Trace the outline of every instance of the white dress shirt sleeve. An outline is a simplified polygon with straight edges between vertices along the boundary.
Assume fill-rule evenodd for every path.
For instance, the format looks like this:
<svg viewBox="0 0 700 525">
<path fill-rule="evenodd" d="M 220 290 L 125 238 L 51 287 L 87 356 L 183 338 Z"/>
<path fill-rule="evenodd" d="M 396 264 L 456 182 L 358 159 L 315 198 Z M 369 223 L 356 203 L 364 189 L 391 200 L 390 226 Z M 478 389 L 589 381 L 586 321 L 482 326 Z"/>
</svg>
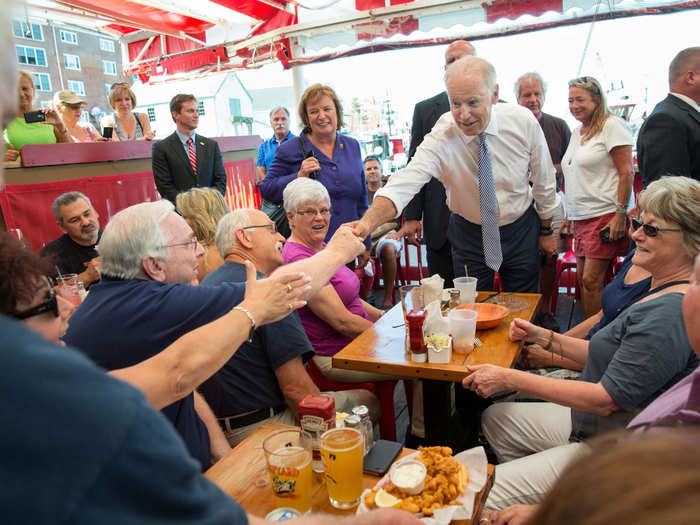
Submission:
<svg viewBox="0 0 700 525">
<path fill-rule="evenodd" d="M 532 193 L 535 203 L 535 209 L 541 219 L 550 219 L 560 204 L 560 197 L 556 191 L 556 181 L 555 172 L 544 133 L 534 117 L 528 124 L 527 132 L 530 138 L 531 150 L 529 168 L 532 185 Z"/>
</svg>

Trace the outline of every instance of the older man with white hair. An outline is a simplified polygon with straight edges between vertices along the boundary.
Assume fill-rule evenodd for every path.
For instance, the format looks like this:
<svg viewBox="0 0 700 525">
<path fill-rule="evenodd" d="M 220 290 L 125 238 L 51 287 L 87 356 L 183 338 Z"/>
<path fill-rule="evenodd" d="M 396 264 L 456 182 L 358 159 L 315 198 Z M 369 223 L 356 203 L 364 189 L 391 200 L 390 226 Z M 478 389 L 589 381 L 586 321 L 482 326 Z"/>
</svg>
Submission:
<svg viewBox="0 0 700 525">
<path fill-rule="evenodd" d="M 166 200 L 153 203 L 142 203 L 123 210 L 114 216 L 104 231 L 98 250 L 102 259 L 102 280 L 92 288 L 86 300 L 71 318 L 71 325 L 63 341 L 83 351 L 106 370 L 131 366 L 151 357 L 170 344 L 181 335 L 218 318 L 242 301 L 245 288 L 243 283 L 217 287 L 197 287 L 188 285 L 196 278 L 199 261 L 204 252 L 185 220 L 174 212 L 173 205 Z M 202 397 L 196 394 L 187 396 L 162 410 L 183 438 L 192 456 L 199 461 L 203 470 L 210 466 L 210 458 L 216 460 L 226 453 L 230 448 L 213 414 Z M 329 253 L 320 255 L 318 264 L 304 267 L 304 271 L 313 278 L 312 285 L 317 288 L 331 276 L 332 270 L 352 259 L 361 250 L 348 229 L 342 230 Z M 249 340 L 253 339 L 256 321 L 250 312 L 239 306 L 240 313 L 251 321 Z M 301 271 L 299 267 L 285 271 Z"/>
<path fill-rule="evenodd" d="M 445 78 L 452 113 L 443 115 L 426 137 L 407 167 L 391 177 L 389 183 L 375 195 L 373 204 L 360 221 L 354 223 L 355 232 L 363 238 L 380 224 L 396 216 L 425 183 L 434 176 L 444 184 L 451 214 L 448 235 L 452 248 L 455 275 L 464 275 L 466 264 L 469 274 L 478 278 L 478 289 L 488 290 L 493 288 L 495 272 L 499 272 L 506 292 L 537 292 L 539 278 L 539 250 L 550 255 L 556 247 L 551 226 L 551 218 L 560 201 L 556 193 L 554 170 L 544 135 L 532 113 L 521 106 L 510 104 L 497 104 L 499 91 L 493 66 L 481 58 L 466 56 L 448 66 Z"/>
<path fill-rule="evenodd" d="M 295 311 L 283 319 L 257 330 L 252 341 L 245 343 L 215 375 L 201 386 L 200 390 L 211 407 L 231 446 L 236 445 L 266 421 L 271 420 L 292 425 L 297 425 L 296 411 L 299 401 L 308 394 L 319 394 L 319 390 L 306 372 L 304 362 L 315 353 Z M 276 231 L 275 224 L 262 211 L 254 209 L 237 209 L 227 214 L 219 221 L 215 238 L 217 247 L 225 263 L 203 280 L 202 285 L 207 286 L 246 282 L 245 260 L 249 260 L 261 271 L 259 279 L 270 273 L 283 264 L 281 249 L 284 238 Z M 379 411 L 379 402 L 373 394 L 365 389 L 323 393 L 334 397 L 337 412 L 349 412 L 358 404 L 368 405 L 377 420 Z"/>
</svg>

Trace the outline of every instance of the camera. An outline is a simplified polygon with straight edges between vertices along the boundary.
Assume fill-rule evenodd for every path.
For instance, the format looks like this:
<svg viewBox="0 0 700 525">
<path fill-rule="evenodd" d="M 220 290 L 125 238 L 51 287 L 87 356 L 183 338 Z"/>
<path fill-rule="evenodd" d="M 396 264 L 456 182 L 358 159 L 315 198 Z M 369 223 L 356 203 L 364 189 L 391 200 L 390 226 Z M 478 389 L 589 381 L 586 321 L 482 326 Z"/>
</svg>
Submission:
<svg viewBox="0 0 700 525">
<path fill-rule="evenodd" d="M 24 118 L 26 123 L 45 122 L 46 118 L 44 111 L 38 110 L 36 111 L 24 112 Z"/>
</svg>

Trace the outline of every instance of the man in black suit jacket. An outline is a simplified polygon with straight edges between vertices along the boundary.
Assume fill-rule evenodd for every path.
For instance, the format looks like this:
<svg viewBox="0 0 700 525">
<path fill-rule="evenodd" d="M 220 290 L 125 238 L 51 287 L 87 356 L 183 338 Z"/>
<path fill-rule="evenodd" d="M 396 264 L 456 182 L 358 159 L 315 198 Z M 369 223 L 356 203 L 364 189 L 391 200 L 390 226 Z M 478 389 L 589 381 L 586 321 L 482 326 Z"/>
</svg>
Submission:
<svg viewBox="0 0 700 525">
<path fill-rule="evenodd" d="M 198 124 L 197 100 L 193 95 L 177 94 L 170 102 L 171 115 L 177 126 L 176 131 L 165 139 L 154 144 L 152 150 L 152 168 L 156 186 L 161 196 L 175 203 L 177 194 L 195 187 L 214 187 L 224 195 L 226 187 L 226 173 L 223 165 L 221 152 L 217 142 L 200 135 L 196 135 L 194 131 Z"/>
<path fill-rule="evenodd" d="M 445 287 L 452 287 L 454 274 L 451 249 L 447 234 L 450 212 L 447 206 L 444 186 L 438 179 L 432 178 L 409 203 L 404 210 L 405 226 L 409 242 L 417 246 L 421 244 L 421 232 L 426 246 L 429 275 L 438 274 L 445 280 Z M 417 103 L 414 110 L 409 151 L 409 163 L 426 134 L 430 132 L 440 116 L 451 109 L 446 90 L 435 96 Z M 445 56 L 445 68 L 454 61 L 466 55 L 475 55 L 475 48 L 465 40 L 457 40 L 448 46 Z M 422 217 L 423 221 L 422 227 L 420 221 Z"/>
<path fill-rule="evenodd" d="M 669 94 L 666 99 L 658 103 L 641 128 L 637 142 L 637 159 L 644 186 L 664 175 L 683 175 L 700 181 L 700 47 L 692 47 L 681 51 L 672 61 L 669 68 Z"/>
</svg>

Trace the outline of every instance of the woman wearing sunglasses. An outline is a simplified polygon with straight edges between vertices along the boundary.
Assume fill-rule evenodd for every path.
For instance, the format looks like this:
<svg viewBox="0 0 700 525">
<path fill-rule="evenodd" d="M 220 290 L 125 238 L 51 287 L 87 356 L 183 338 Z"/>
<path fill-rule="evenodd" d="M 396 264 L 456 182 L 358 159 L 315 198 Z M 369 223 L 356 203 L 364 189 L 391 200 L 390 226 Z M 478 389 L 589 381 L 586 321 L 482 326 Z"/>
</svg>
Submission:
<svg viewBox="0 0 700 525">
<path fill-rule="evenodd" d="M 605 274 L 612 259 L 626 254 L 629 244 L 626 234 L 626 211 L 632 185 L 632 150 L 633 138 L 628 126 L 624 121 L 610 112 L 606 105 L 605 95 L 599 82 L 594 77 L 580 77 L 569 82 L 569 107 L 572 115 L 581 123 L 573 132 L 566 152 L 561 163 L 565 181 L 567 220 L 562 224 L 562 228 L 569 228 L 569 221 L 573 221 L 574 249 L 577 260 L 577 274 L 584 316 L 588 318 L 600 310 Z"/>
<path fill-rule="evenodd" d="M 496 480 L 487 504 L 490 508 L 501 508 L 514 503 L 534 503 L 547 491 L 562 469 L 585 449 L 583 441 L 606 431 L 624 428 L 635 415 L 662 393 L 695 369 L 700 362 L 690 346 L 682 317 L 681 304 L 692 273 L 694 257 L 700 252 L 700 182 L 684 177 L 665 177 L 649 185 L 640 198 L 641 215 L 631 236 L 638 246 L 632 262 L 651 273 L 650 290 L 617 312 L 617 317 L 587 341 L 558 334 L 516 318 L 509 327 L 511 340 L 537 343 L 547 351 L 581 363 L 583 371 L 579 380 L 559 380 L 490 365 L 467 367 L 471 373 L 462 384 L 484 398 L 505 390 L 516 390 L 543 401 L 531 403 L 496 402 L 483 413 L 482 430 L 501 463 L 497 466 Z"/>
</svg>

